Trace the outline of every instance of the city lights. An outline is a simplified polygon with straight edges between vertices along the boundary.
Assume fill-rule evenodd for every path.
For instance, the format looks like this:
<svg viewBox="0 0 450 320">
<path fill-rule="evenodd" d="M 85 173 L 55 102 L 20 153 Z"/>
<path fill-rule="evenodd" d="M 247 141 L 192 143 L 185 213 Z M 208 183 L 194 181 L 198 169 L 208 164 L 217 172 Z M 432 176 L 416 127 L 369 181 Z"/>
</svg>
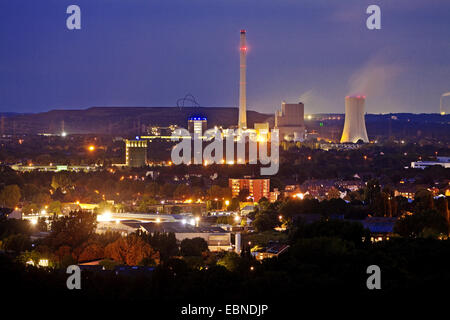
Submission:
<svg viewBox="0 0 450 320">
<path fill-rule="evenodd" d="M 65 5 L 40 4 L 27 9 L 14 2 L 2 6 L 4 36 L 1 66 L 0 169 L 0 282 L 8 298 L 22 304 L 30 316 L 54 314 L 53 305 L 82 310 L 86 302 L 106 302 L 111 310 L 129 310 L 123 301 L 137 301 L 149 318 L 176 319 L 226 318 L 255 319 L 269 310 L 267 319 L 306 316 L 310 305 L 314 316 L 320 317 L 323 310 L 336 314 L 361 307 L 397 306 L 404 313 L 414 305 L 398 300 L 410 293 L 427 295 L 448 285 L 450 270 L 445 264 L 450 248 L 450 78 L 448 41 L 450 2 L 410 0 L 407 5 L 340 4 L 332 7 L 299 1 L 239 1 L 190 3 L 185 1 L 155 7 L 143 1 L 117 1 L 109 7 L 101 1 L 79 1 L 83 29 L 69 29 L 76 17 Z M 368 27 L 376 18 L 367 7 L 379 7 L 384 31 Z M 41 308 L 28 307 L 36 301 Z"/>
<path fill-rule="evenodd" d="M 97 221 L 100 222 L 107 222 L 112 220 L 112 215 L 111 211 L 108 210 L 103 213 L 104 214 L 97 215 Z"/>
<path fill-rule="evenodd" d="M 296 194 L 292 197 L 297 198 L 303 200 L 304 198 L 304 194 L 302 193 L 298 193 Z"/>
</svg>

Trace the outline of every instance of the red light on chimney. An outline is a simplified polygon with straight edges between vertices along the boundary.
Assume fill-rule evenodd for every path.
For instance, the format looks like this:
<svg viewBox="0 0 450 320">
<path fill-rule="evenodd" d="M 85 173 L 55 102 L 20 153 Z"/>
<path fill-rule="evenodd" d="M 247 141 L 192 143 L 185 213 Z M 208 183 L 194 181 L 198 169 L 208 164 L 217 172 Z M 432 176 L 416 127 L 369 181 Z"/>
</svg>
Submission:
<svg viewBox="0 0 450 320">
<path fill-rule="evenodd" d="M 244 51 L 247 51 L 247 47 L 241 47 L 240 49 Z"/>
<path fill-rule="evenodd" d="M 245 29 L 241 29 L 240 33 L 241 32 L 242 33 L 246 33 L 246 30 Z"/>
</svg>

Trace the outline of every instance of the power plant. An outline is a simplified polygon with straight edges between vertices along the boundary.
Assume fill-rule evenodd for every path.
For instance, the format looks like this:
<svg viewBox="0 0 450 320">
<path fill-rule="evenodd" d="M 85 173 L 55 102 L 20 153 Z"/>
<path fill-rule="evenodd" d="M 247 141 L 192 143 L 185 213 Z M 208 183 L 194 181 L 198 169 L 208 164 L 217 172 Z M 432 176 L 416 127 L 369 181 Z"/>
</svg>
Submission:
<svg viewBox="0 0 450 320">
<path fill-rule="evenodd" d="M 246 31 L 241 29 L 240 34 L 240 76 L 239 99 L 239 122 L 238 127 L 243 130 L 247 129 L 246 106 L 246 55 L 247 51 L 246 42 Z"/>
<path fill-rule="evenodd" d="M 281 106 L 281 110 L 275 113 L 275 128 L 279 129 L 280 140 L 299 142 L 297 141 L 303 141 L 305 137 L 304 112 L 304 104 L 300 102 L 296 104 L 287 103 L 283 101 Z"/>
<path fill-rule="evenodd" d="M 346 96 L 345 101 L 345 120 L 344 127 L 340 143 L 356 143 L 361 139 L 364 143 L 368 143 L 369 141 L 366 129 L 364 116 L 365 110 L 365 96 Z"/>
</svg>

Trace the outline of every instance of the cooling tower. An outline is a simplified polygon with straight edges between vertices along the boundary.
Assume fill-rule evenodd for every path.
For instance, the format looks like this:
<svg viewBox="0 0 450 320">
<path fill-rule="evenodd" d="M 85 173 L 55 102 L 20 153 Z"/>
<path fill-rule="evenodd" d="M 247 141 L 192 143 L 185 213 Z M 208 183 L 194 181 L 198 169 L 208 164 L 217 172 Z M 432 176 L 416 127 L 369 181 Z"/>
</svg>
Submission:
<svg viewBox="0 0 450 320">
<path fill-rule="evenodd" d="M 345 100 L 345 120 L 344 127 L 340 143 L 355 143 L 361 140 L 366 143 L 369 142 L 366 129 L 365 122 L 364 114 L 365 110 L 365 96 L 347 96 Z"/>
</svg>

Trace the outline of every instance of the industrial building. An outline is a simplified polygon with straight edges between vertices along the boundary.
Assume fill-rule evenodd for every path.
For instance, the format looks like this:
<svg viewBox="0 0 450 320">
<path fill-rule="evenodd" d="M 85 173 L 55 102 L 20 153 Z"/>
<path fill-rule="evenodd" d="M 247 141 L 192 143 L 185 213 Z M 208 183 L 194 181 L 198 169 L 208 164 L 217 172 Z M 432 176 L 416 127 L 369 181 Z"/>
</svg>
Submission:
<svg viewBox="0 0 450 320">
<path fill-rule="evenodd" d="M 265 123 L 255 123 L 254 125 L 254 129 L 256 132 L 257 136 L 266 136 L 268 137 L 270 133 L 269 123 L 267 122 L 263 122 Z"/>
<path fill-rule="evenodd" d="M 356 143 L 359 141 L 366 143 L 370 142 L 369 141 L 366 129 L 364 114 L 365 112 L 365 96 L 361 96 L 347 96 L 345 99 L 345 118 L 344 127 L 340 143 Z"/>
<path fill-rule="evenodd" d="M 245 178 L 241 179 L 229 179 L 229 186 L 232 191 L 232 197 L 238 197 L 241 190 L 248 190 L 250 196 L 254 202 L 258 202 L 261 198 L 265 197 L 265 198 L 269 199 L 270 195 L 270 179 L 262 179 Z"/>
<path fill-rule="evenodd" d="M 206 130 L 207 128 L 207 118 L 203 116 L 193 116 L 188 119 L 188 131 L 191 133 L 196 133 L 201 137 Z"/>
<path fill-rule="evenodd" d="M 126 148 L 126 152 L 125 156 L 126 160 L 126 167 L 142 167 L 147 165 L 147 141 L 145 140 L 135 139 L 137 140 L 125 140 Z"/>
<path fill-rule="evenodd" d="M 425 169 L 425 168 L 433 166 L 441 166 L 445 168 L 450 168 L 450 157 L 437 157 L 437 161 L 421 161 L 411 162 L 411 168 Z"/>
<path fill-rule="evenodd" d="M 279 129 L 279 135 L 281 140 L 290 141 L 303 141 L 305 138 L 305 131 L 306 133 L 304 122 L 304 104 L 300 102 L 297 104 L 289 104 L 283 101 L 281 106 L 281 110 L 275 113 L 275 128 Z"/>
</svg>

